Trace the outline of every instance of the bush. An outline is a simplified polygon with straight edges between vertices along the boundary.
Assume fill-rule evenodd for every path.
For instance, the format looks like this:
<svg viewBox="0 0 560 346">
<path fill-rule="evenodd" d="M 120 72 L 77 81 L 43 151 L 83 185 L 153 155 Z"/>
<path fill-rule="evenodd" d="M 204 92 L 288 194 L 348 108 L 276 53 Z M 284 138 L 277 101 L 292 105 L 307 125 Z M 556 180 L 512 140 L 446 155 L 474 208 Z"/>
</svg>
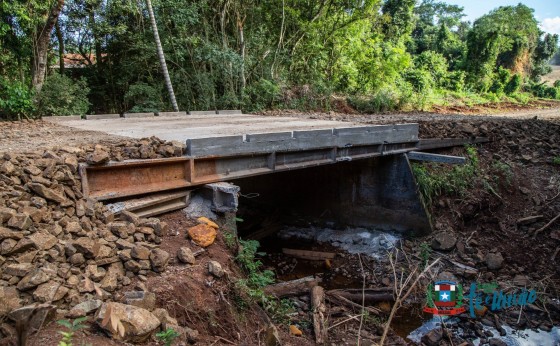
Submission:
<svg viewBox="0 0 560 346">
<path fill-rule="evenodd" d="M 443 87 L 449 90 L 456 91 L 461 91 L 464 89 L 465 81 L 465 72 L 461 71 L 452 71 L 454 72 L 449 72 L 443 82 Z"/>
<path fill-rule="evenodd" d="M 125 108 L 130 112 L 156 112 L 164 109 L 160 91 L 151 85 L 141 82 L 137 82 L 129 87 L 127 92 L 124 94 Z"/>
<path fill-rule="evenodd" d="M 532 84 L 530 87 L 530 91 L 532 92 L 534 96 L 542 98 L 557 99 L 559 95 L 559 91 L 557 88 L 548 86 L 543 83 L 539 83 L 541 84 Z"/>
<path fill-rule="evenodd" d="M 34 111 L 34 107 L 32 97 L 32 93 L 29 88 L 19 81 L 11 81 L 1 78 L 0 79 L 0 119 L 9 120 L 20 119 L 23 117 L 28 117 L 32 115 Z"/>
<path fill-rule="evenodd" d="M 368 96 L 353 96 L 348 98 L 348 102 L 353 108 L 362 113 L 374 113 L 390 111 L 396 109 L 398 105 L 398 97 L 395 93 L 388 89 L 382 89 L 375 94 Z"/>
<path fill-rule="evenodd" d="M 447 75 L 448 71 L 448 65 L 447 61 L 445 57 L 439 53 L 432 51 L 425 51 L 415 58 L 415 68 L 428 72 L 432 77 L 434 81 L 437 86 L 441 86 L 442 83 Z"/>
<path fill-rule="evenodd" d="M 435 86 L 435 82 L 433 77 L 428 71 L 421 69 L 411 69 L 406 71 L 403 76 L 406 81 L 411 84 L 415 92 L 425 92 L 431 90 Z"/>
<path fill-rule="evenodd" d="M 272 108 L 276 106 L 281 97 L 281 89 L 279 85 L 273 81 L 269 80 L 263 78 L 252 84 L 246 87 L 245 91 L 244 100 L 245 108 L 249 111 L 258 111 Z"/>
<path fill-rule="evenodd" d="M 90 104 L 87 97 L 90 91 L 84 78 L 76 81 L 66 76 L 55 73 L 48 77 L 41 90 L 38 94 L 36 99 L 37 103 L 37 115 L 42 116 L 50 116 L 83 115 L 88 111 Z"/>
<path fill-rule="evenodd" d="M 500 66 L 494 76 L 494 79 L 492 84 L 490 88 L 490 92 L 492 92 L 496 94 L 500 94 L 504 92 L 505 88 L 510 80 L 511 80 L 511 75 L 510 71 Z"/>
<path fill-rule="evenodd" d="M 504 88 L 504 92 L 508 95 L 511 95 L 518 92 L 521 86 L 521 82 L 522 80 L 520 75 L 518 74 L 514 74 L 507 83 Z"/>
<path fill-rule="evenodd" d="M 556 80 L 553 85 L 555 88 L 559 88 L 560 86 L 560 80 Z"/>
</svg>

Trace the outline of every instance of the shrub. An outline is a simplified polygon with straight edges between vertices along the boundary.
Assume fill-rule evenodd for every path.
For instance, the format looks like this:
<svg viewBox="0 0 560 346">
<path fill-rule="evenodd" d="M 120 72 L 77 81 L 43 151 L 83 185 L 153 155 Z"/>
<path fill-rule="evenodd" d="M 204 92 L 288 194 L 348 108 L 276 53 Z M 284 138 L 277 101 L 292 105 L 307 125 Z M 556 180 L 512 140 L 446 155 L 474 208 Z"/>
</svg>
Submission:
<svg viewBox="0 0 560 346">
<path fill-rule="evenodd" d="M 541 84 L 534 84 L 530 86 L 530 90 L 533 94 L 533 95 L 537 97 L 553 99 L 557 99 L 559 95 L 559 91 L 557 88 L 548 86 L 543 83 L 539 83 Z"/>
<path fill-rule="evenodd" d="M 431 90 L 435 86 L 435 82 L 433 77 L 428 71 L 421 69 L 411 69 L 406 71 L 403 76 L 406 81 L 410 83 L 413 87 L 414 91 L 419 92 L 425 92 Z"/>
<path fill-rule="evenodd" d="M 160 91 L 151 85 L 142 82 L 138 82 L 131 85 L 128 89 L 124 96 L 125 106 L 126 109 L 131 112 L 156 112 L 164 109 Z"/>
<path fill-rule="evenodd" d="M 376 93 L 372 95 L 366 96 L 353 96 L 348 98 L 348 103 L 355 109 L 360 112 L 365 113 L 374 113 L 390 111 L 396 109 L 398 104 L 398 96 L 392 91 L 388 89 L 382 89 Z"/>
<path fill-rule="evenodd" d="M 439 86 L 441 85 L 447 75 L 448 71 L 448 65 L 447 61 L 445 57 L 439 53 L 432 51 L 425 51 L 415 58 L 415 68 L 428 72 L 434 80 L 436 85 Z"/>
<path fill-rule="evenodd" d="M 500 66 L 494 76 L 494 79 L 492 84 L 490 88 L 490 91 L 496 94 L 500 94 L 503 93 L 505 88 L 508 84 L 508 83 L 511 79 L 511 75 L 510 71 Z"/>
<path fill-rule="evenodd" d="M 90 104 L 87 97 L 90 91 L 84 78 L 76 81 L 66 76 L 55 73 L 48 77 L 40 92 L 37 95 L 37 115 L 42 116 L 51 116 L 56 115 L 60 116 L 71 115 L 82 115 L 87 113 Z"/>
<path fill-rule="evenodd" d="M 455 91 L 461 91 L 464 89 L 465 81 L 465 72 L 463 71 L 452 71 L 454 72 L 449 72 L 443 82 L 443 87 L 450 90 Z"/>
<path fill-rule="evenodd" d="M 560 86 L 560 80 L 556 80 L 553 85 L 555 88 L 559 88 Z"/>
<path fill-rule="evenodd" d="M 276 106 L 281 97 L 281 88 L 276 82 L 263 78 L 248 86 L 245 90 L 244 100 L 245 108 L 249 111 L 258 111 L 272 108 Z"/>
<path fill-rule="evenodd" d="M 507 83 L 504 88 L 504 92 L 508 95 L 511 95 L 518 92 L 521 86 L 521 76 L 518 74 L 514 74 Z"/>
<path fill-rule="evenodd" d="M 32 115 L 34 111 L 34 107 L 32 97 L 32 93 L 29 88 L 19 81 L 11 81 L 1 78 L 0 79 L 0 119 L 8 120 L 19 119 L 23 117 L 28 117 Z"/>
</svg>

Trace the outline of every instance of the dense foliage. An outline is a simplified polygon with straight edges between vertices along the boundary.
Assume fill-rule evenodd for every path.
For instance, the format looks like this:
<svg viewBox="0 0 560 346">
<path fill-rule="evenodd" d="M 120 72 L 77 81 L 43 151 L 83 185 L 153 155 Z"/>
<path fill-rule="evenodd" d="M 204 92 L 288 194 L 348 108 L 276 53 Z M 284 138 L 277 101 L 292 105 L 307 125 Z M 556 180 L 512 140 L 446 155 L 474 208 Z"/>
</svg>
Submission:
<svg viewBox="0 0 560 346">
<path fill-rule="evenodd" d="M 527 99 L 519 96 L 520 92 L 531 93 L 537 97 L 558 97 L 558 88 L 540 83 L 540 77 L 550 71 L 548 63 L 557 51 L 558 36 L 541 33 L 532 10 L 524 5 L 499 7 L 470 24 L 462 19 L 464 15 L 461 7 L 431 0 L 296 1 L 202 0 L 198 1 L 154 0 L 153 5 L 167 64 L 180 110 L 239 108 L 248 111 L 270 108 L 329 109 L 333 95 L 345 96 L 353 108 L 368 112 L 408 108 L 423 109 L 448 100 L 473 97 L 483 100 L 498 100 L 509 97 Z M 0 113 L 2 118 L 106 112 L 152 111 L 171 109 L 157 55 L 147 10 L 144 1 L 72 0 L 13 0 L 0 4 Z M 52 24 L 53 15 L 58 17 L 50 37 L 46 78 L 40 79 L 41 69 L 31 68 L 40 62 L 40 34 Z M 65 55 L 66 65 L 58 62 Z"/>
</svg>

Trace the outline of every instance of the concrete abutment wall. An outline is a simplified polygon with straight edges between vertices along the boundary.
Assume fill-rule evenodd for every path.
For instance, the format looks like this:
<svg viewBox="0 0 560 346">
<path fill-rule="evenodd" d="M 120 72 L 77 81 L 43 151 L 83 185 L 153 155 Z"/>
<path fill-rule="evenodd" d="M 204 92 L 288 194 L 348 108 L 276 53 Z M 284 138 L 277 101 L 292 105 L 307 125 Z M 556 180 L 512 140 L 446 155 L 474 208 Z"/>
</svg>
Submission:
<svg viewBox="0 0 560 346">
<path fill-rule="evenodd" d="M 233 183 L 241 187 L 241 194 L 257 196 L 245 201 L 253 205 L 257 204 L 266 205 L 277 208 L 282 212 L 296 211 L 308 219 L 318 219 L 335 222 L 342 226 L 364 227 L 405 232 L 409 235 L 417 235 L 429 233 L 431 229 L 429 218 L 422 202 L 408 161 L 405 154 L 400 154 L 311 168 L 235 180 Z M 245 200 L 241 196 L 240 204 Z"/>
</svg>

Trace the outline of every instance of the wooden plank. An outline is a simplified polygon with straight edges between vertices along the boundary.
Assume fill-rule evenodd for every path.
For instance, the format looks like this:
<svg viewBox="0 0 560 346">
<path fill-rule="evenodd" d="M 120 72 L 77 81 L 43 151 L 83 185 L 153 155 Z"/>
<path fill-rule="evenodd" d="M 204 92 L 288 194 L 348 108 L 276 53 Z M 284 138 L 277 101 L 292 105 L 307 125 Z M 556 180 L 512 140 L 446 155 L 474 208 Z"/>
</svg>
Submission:
<svg viewBox="0 0 560 346">
<path fill-rule="evenodd" d="M 134 213 L 140 217 L 146 218 L 163 214 L 169 212 L 185 208 L 189 205 L 185 199 L 176 200 L 165 202 L 160 205 L 147 207 L 148 208 L 143 208 L 134 212 Z"/>
<path fill-rule="evenodd" d="M 302 259 L 311 260 L 319 260 L 334 259 L 337 253 L 329 252 L 325 252 L 306 250 L 290 249 L 286 248 L 282 248 L 282 252 L 287 255 L 298 258 Z"/>
<path fill-rule="evenodd" d="M 422 161 L 453 164 L 466 164 L 466 158 L 462 157 L 446 155 L 442 155 L 430 153 L 426 153 L 414 151 L 411 151 L 407 153 L 409 160 Z"/>
<path fill-rule="evenodd" d="M 154 194 L 146 196 L 140 198 L 136 198 L 114 203 L 107 204 L 108 209 L 115 214 L 118 214 L 124 210 L 134 212 L 137 210 L 144 209 L 151 206 L 158 205 L 162 204 L 162 203 L 183 198 L 186 200 L 189 200 L 191 191 L 180 191 L 178 192 L 166 192 Z"/>
</svg>

